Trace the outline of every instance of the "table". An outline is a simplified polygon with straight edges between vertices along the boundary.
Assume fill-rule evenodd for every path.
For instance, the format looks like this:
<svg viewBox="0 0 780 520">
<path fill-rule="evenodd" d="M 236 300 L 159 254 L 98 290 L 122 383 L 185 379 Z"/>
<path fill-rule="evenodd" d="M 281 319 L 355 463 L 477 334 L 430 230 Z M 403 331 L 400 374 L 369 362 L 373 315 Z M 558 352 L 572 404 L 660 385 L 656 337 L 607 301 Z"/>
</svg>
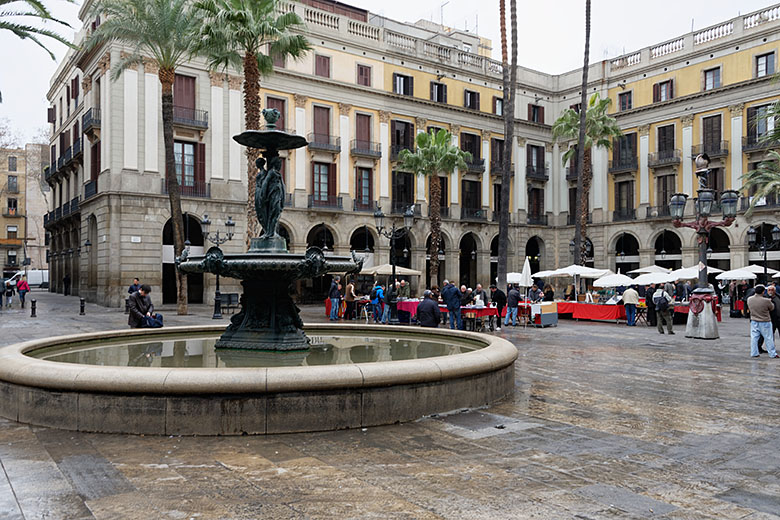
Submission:
<svg viewBox="0 0 780 520">
<path fill-rule="evenodd" d="M 594 304 L 574 302 L 557 302 L 558 306 L 558 314 L 571 314 L 574 319 L 581 319 L 601 321 L 617 321 L 626 319 L 625 309 L 623 305 L 616 305 Z"/>
</svg>

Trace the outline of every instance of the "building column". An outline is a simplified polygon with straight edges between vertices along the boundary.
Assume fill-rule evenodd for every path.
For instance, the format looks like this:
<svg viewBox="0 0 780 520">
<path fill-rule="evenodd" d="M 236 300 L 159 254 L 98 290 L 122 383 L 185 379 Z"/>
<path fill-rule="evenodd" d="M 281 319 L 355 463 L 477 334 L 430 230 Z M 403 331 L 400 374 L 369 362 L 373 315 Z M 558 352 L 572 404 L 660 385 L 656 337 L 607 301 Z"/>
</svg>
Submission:
<svg viewBox="0 0 780 520">
<path fill-rule="evenodd" d="M 552 152 L 550 158 L 550 165 L 549 174 L 557 196 L 554 199 L 558 202 L 554 208 L 555 215 L 559 215 L 564 212 L 568 205 L 568 182 L 565 177 L 565 171 L 562 166 L 560 148 L 558 141 L 553 144 Z M 560 225 L 565 223 L 557 222 Z"/>
<path fill-rule="evenodd" d="M 345 103 L 339 103 L 339 132 L 341 147 L 341 151 L 339 157 L 339 173 L 338 194 L 342 198 L 345 209 L 349 210 L 352 206 L 350 198 L 350 143 L 351 136 L 350 127 L 350 113 L 352 106 Z"/>
<path fill-rule="evenodd" d="M 699 261 L 699 250 L 698 246 L 689 247 L 683 246 L 682 249 L 682 267 L 688 267 L 697 265 Z"/>
<path fill-rule="evenodd" d="M 379 111 L 380 129 L 379 137 L 382 155 L 380 160 L 379 179 L 379 196 L 378 200 L 380 205 L 387 205 L 389 208 L 390 188 L 390 149 L 391 141 L 389 125 L 390 117 L 390 112 L 386 111 Z"/>
<path fill-rule="evenodd" d="M 224 87 L 225 75 L 213 72 L 209 74 L 211 85 L 210 90 L 211 100 L 210 104 L 211 116 L 211 124 L 210 128 L 211 138 L 211 160 L 210 179 L 224 179 L 224 139 L 225 135 L 224 130 Z M 147 150 L 149 145 L 147 139 Z"/>
<path fill-rule="evenodd" d="M 732 190 L 740 190 L 742 186 L 743 165 L 742 154 L 742 139 L 743 119 L 744 102 L 729 106 L 731 117 L 731 143 L 730 150 L 731 166 L 730 171 L 731 181 L 730 185 Z"/>
<path fill-rule="evenodd" d="M 732 244 L 729 246 L 730 256 L 730 269 L 737 269 L 748 266 L 749 262 L 748 258 L 749 254 L 749 246 L 745 244 Z"/>
<path fill-rule="evenodd" d="M 682 125 L 682 156 L 685 157 L 689 154 L 685 153 L 692 149 L 693 143 L 693 127 L 694 113 L 681 117 Z M 682 192 L 692 195 L 694 190 L 693 183 L 692 161 L 683 159 L 682 162 L 683 188 Z"/>
<path fill-rule="evenodd" d="M 495 283 L 490 278 L 490 252 L 488 248 L 487 250 L 482 250 L 477 252 L 477 283 L 481 283 L 484 288 L 488 288 L 491 283 Z"/>
<path fill-rule="evenodd" d="M 138 122 L 139 78 L 138 71 L 132 68 L 125 70 L 122 76 L 123 82 L 123 136 L 122 140 L 123 150 L 123 169 L 132 170 L 138 170 L 138 134 L 139 126 Z"/>
<path fill-rule="evenodd" d="M 450 218 L 456 219 L 460 218 L 460 173 L 458 168 L 455 168 L 451 174 L 450 187 L 450 192 L 451 196 L 450 201 Z M 459 136 L 461 128 L 460 125 L 451 124 L 452 146 L 459 147 Z"/>
<path fill-rule="evenodd" d="M 428 215 L 427 204 L 428 203 L 426 190 L 425 189 L 425 176 L 423 175 L 415 174 L 416 178 L 416 195 L 415 200 L 417 205 L 420 206 L 421 215 Z M 426 132 L 427 125 L 427 121 L 425 118 L 419 117 L 415 119 L 416 133 L 418 135 Z"/>
<path fill-rule="evenodd" d="M 307 190 L 305 181 L 306 175 L 306 148 L 302 147 L 294 150 L 295 159 L 294 205 L 297 207 L 307 207 L 308 203 L 307 198 Z M 306 112 L 305 107 L 308 100 L 306 96 L 294 94 L 295 110 L 295 132 L 299 135 L 306 136 Z"/>
<path fill-rule="evenodd" d="M 649 138 L 650 124 L 646 125 L 640 125 L 639 130 L 639 205 L 649 205 L 649 193 L 650 187 L 648 161 L 649 147 Z"/>
<path fill-rule="evenodd" d="M 490 131 L 486 130 L 482 130 L 482 156 L 484 163 L 484 170 L 482 176 L 481 189 L 482 187 L 482 199 L 481 204 L 484 211 L 490 208 L 490 164 L 489 160 L 490 148 Z"/>
<path fill-rule="evenodd" d="M 228 105 L 229 133 L 231 136 L 239 134 L 243 126 L 241 94 L 241 86 L 242 78 L 231 76 L 227 79 L 229 84 Z M 230 139 L 228 148 L 229 160 L 229 168 L 227 178 L 231 180 L 241 181 L 244 177 L 244 169 L 241 165 L 241 158 L 244 153 L 244 148 L 232 139 Z"/>
<path fill-rule="evenodd" d="M 597 210 L 601 211 L 601 217 L 602 221 L 606 221 L 608 210 L 608 201 L 609 185 L 607 177 L 608 161 L 608 156 L 606 148 L 600 147 L 591 148 L 592 174 L 592 187 L 589 202 L 592 215 Z M 594 224 L 596 219 L 594 214 Z"/>
<path fill-rule="evenodd" d="M 525 149 L 526 143 L 526 139 L 522 137 L 517 137 L 516 142 L 516 151 L 513 155 L 515 156 L 515 163 L 516 169 L 515 174 L 514 191 L 515 211 L 522 211 L 527 213 L 528 207 L 526 184 L 526 153 Z"/>
<path fill-rule="evenodd" d="M 640 263 L 640 267 L 642 266 L 655 265 L 655 248 L 640 248 L 639 251 Z"/>
<path fill-rule="evenodd" d="M 445 269 L 444 278 L 458 285 L 459 271 L 459 250 L 456 244 L 451 244 L 445 251 Z"/>
</svg>

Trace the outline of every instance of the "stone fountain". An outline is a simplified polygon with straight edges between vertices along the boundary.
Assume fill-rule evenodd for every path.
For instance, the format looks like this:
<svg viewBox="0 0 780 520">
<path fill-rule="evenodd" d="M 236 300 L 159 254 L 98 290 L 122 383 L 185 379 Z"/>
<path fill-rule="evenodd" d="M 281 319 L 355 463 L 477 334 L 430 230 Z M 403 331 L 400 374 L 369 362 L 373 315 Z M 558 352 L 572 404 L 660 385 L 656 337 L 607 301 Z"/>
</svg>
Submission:
<svg viewBox="0 0 780 520">
<path fill-rule="evenodd" d="M 252 238 L 248 253 L 225 255 L 219 247 L 212 247 L 202 256 L 189 257 L 186 251 L 177 261 L 178 269 L 184 273 L 210 273 L 241 280 L 243 291 L 240 301 L 241 311 L 231 318 L 231 323 L 216 344 L 216 348 L 284 351 L 308 349 L 308 342 L 298 310 L 290 295 L 290 285 L 297 279 L 313 278 L 328 273 L 358 273 L 362 267 L 362 260 L 355 257 L 324 256 L 322 249 L 310 246 L 303 255 L 290 253 L 287 249 L 286 242 L 278 233 L 278 224 L 283 210 L 286 190 L 280 171 L 281 165 L 279 151 L 299 148 L 308 145 L 306 138 L 275 129 L 280 114 L 276 109 L 266 109 L 262 111 L 266 122 L 266 130 L 248 130 L 232 138 L 241 145 L 260 150 L 262 157 L 255 160 L 258 168 L 254 198 L 256 215 L 263 229 L 262 236 Z"/>
</svg>

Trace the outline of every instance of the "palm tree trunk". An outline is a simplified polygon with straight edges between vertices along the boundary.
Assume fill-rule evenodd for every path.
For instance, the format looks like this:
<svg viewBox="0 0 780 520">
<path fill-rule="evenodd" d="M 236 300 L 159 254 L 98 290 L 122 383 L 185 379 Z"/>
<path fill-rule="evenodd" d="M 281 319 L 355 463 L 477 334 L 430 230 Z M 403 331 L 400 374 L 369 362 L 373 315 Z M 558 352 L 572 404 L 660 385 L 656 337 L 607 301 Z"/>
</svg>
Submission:
<svg viewBox="0 0 780 520">
<path fill-rule="evenodd" d="M 245 126 L 247 130 L 260 130 L 261 103 L 259 91 L 260 85 L 260 74 L 257 61 L 257 55 L 248 52 L 244 55 L 243 62 L 244 82 L 243 87 L 245 115 Z M 247 228 L 246 241 L 247 249 L 250 245 L 251 238 L 259 236 L 259 225 L 254 204 L 256 170 L 255 161 L 259 154 L 258 149 L 246 148 L 247 164 L 248 193 L 247 200 Z"/>
<path fill-rule="evenodd" d="M 584 153 L 584 166 L 580 178 L 582 185 L 582 201 L 577 201 L 583 209 L 580 214 L 579 221 L 581 239 L 579 265 L 585 265 L 587 260 L 587 219 L 589 212 L 589 194 L 592 182 L 592 149 L 586 149 Z"/>
<path fill-rule="evenodd" d="M 430 278 L 430 285 L 438 285 L 439 261 L 439 250 L 441 239 L 441 212 L 440 214 L 441 184 L 437 172 L 429 177 L 430 187 L 429 216 L 430 221 L 431 237 L 429 252 L 430 264 L 429 272 Z"/>
<path fill-rule="evenodd" d="M 508 261 L 510 205 L 512 150 L 514 143 L 514 87 L 516 83 L 517 56 L 518 52 L 516 0 L 510 0 L 510 9 L 512 40 L 512 52 L 511 67 L 508 63 L 506 33 L 505 0 L 500 0 L 501 35 L 503 79 L 503 100 L 502 105 L 504 120 L 504 147 L 502 159 L 502 183 L 500 193 L 499 235 L 498 251 L 497 282 L 498 287 L 505 287 Z"/>
<path fill-rule="evenodd" d="M 578 174 L 576 193 L 576 204 L 575 235 L 575 251 L 581 251 L 578 260 L 581 266 L 585 264 L 584 243 L 584 225 L 587 221 L 587 215 L 584 215 L 587 201 L 584 189 L 585 163 L 585 155 L 590 151 L 585 149 L 586 114 L 588 106 L 587 101 L 588 70 L 589 60 L 590 20 L 591 0 L 586 0 L 585 29 L 585 41 L 584 62 L 582 74 L 580 118 L 578 145 Z M 590 184 L 588 180 L 588 190 Z"/>
<path fill-rule="evenodd" d="M 173 85 L 176 72 L 172 69 L 160 68 L 158 74 L 162 87 L 162 112 L 165 158 L 165 169 L 166 183 L 169 196 L 174 244 L 174 256 L 178 257 L 183 253 L 185 240 L 184 235 L 183 218 L 181 204 L 181 189 L 176 175 L 174 151 L 173 126 Z M 186 276 L 176 268 L 177 298 L 177 314 L 186 316 L 188 303 Z"/>
</svg>

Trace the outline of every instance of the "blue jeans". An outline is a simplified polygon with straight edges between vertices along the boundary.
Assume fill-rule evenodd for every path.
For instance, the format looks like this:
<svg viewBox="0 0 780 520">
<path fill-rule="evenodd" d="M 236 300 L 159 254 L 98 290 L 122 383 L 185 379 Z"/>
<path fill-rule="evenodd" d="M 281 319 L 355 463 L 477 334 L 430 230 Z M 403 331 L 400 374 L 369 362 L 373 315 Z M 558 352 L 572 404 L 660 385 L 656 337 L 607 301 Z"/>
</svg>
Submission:
<svg viewBox="0 0 780 520">
<path fill-rule="evenodd" d="M 373 308 L 373 318 L 375 323 L 379 323 L 381 321 L 382 313 L 382 307 L 381 302 L 379 303 L 372 304 Z"/>
<path fill-rule="evenodd" d="M 331 304 L 330 320 L 338 320 L 338 314 L 340 303 L 340 299 L 338 298 L 330 298 Z"/>
<path fill-rule="evenodd" d="M 386 325 L 389 321 L 391 313 L 391 305 L 389 304 L 385 304 L 384 308 L 384 312 L 382 316 L 382 323 Z"/>
<path fill-rule="evenodd" d="M 635 325 L 636 315 L 636 304 L 625 304 L 625 310 L 627 317 L 627 326 L 631 326 Z"/>
<path fill-rule="evenodd" d="M 518 307 L 507 307 L 507 310 L 505 318 L 504 323 L 505 326 L 509 324 L 510 316 L 512 321 L 512 325 L 515 326 L 516 324 Z"/>
<path fill-rule="evenodd" d="M 464 330 L 461 314 L 461 309 L 459 308 L 454 310 L 452 309 L 448 309 L 450 329 L 456 329 L 456 321 L 457 323 L 457 330 Z"/>
<path fill-rule="evenodd" d="M 750 324 L 751 342 L 751 356 L 759 356 L 758 343 L 758 338 L 763 335 L 765 347 L 770 357 L 778 355 L 775 349 L 774 336 L 771 322 L 758 322 L 751 320 Z"/>
</svg>

